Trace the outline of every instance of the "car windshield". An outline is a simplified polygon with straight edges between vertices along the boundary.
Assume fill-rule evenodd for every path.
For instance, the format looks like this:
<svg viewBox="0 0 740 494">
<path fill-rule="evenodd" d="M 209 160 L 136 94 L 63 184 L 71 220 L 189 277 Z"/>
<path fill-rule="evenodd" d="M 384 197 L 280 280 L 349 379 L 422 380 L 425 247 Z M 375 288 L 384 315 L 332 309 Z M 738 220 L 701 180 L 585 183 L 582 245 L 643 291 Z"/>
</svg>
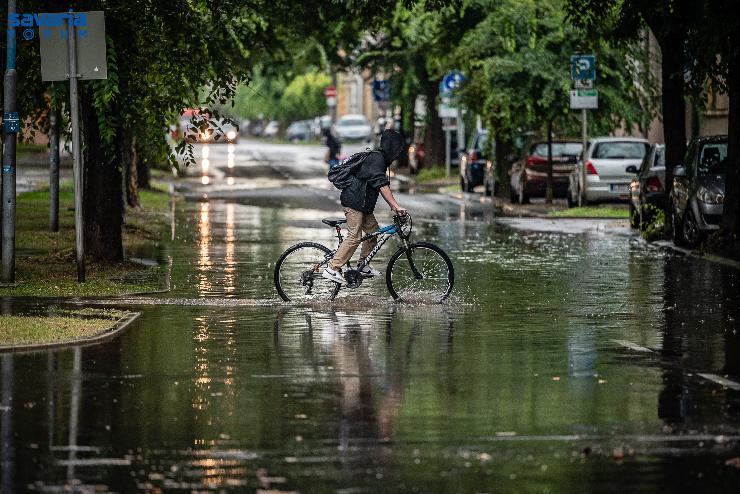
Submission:
<svg viewBox="0 0 740 494">
<path fill-rule="evenodd" d="M 728 145 L 726 141 L 724 142 L 708 142 L 703 145 L 700 150 L 697 170 L 699 175 L 718 175 L 725 174 L 727 166 L 727 149 Z"/>
<path fill-rule="evenodd" d="M 341 126 L 364 126 L 368 124 L 363 120 L 361 119 L 345 119 L 340 121 L 339 121 L 338 125 Z"/>
<path fill-rule="evenodd" d="M 574 156 L 580 156 L 582 148 L 582 143 L 560 143 L 554 142 L 552 145 L 552 151 L 553 157 Z M 540 157 L 547 157 L 548 153 L 548 147 L 547 143 L 536 143 L 534 146 L 531 154 Z"/>
<path fill-rule="evenodd" d="M 648 144 L 640 142 L 622 142 L 617 141 L 613 142 L 604 142 L 596 144 L 592 157 L 595 159 L 642 159 L 648 150 Z"/>
</svg>

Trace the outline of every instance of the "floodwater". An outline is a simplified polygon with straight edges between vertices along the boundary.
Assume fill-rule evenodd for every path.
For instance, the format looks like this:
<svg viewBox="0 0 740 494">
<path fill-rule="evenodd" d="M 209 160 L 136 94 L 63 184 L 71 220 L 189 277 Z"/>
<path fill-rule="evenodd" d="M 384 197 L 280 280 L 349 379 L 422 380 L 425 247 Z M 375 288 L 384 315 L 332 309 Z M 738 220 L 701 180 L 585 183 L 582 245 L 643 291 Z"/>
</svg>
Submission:
<svg viewBox="0 0 740 494">
<path fill-rule="evenodd" d="M 702 260 L 671 255 L 630 238 L 598 232 L 566 234 L 517 230 L 487 221 L 466 221 L 447 212 L 415 219 L 413 238 L 439 243 L 453 258 L 457 277 L 452 301 L 442 305 L 391 303 L 383 279 L 374 280 L 326 305 L 296 306 L 279 302 L 272 286 L 273 263 L 286 247 L 304 239 L 332 245 L 332 230 L 319 222 L 326 211 L 255 206 L 236 202 L 188 202 L 174 214 L 170 240 L 156 255 L 170 267 L 171 293 L 124 302 L 143 316 L 121 336 L 103 345 L 1 357 L 2 493 L 27 492 L 403 492 L 737 492 L 740 479 L 740 357 L 738 271 Z M 390 241 L 380 253 L 376 268 L 396 250 Z"/>
</svg>

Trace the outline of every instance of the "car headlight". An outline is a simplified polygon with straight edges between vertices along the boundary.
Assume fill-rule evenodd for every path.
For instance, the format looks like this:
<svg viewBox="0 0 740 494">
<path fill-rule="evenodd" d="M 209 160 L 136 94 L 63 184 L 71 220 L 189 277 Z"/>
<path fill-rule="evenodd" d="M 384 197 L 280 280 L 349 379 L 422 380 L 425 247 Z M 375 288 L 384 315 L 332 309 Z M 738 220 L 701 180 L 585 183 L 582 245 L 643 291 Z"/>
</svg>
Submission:
<svg viewBox="0 0 740 494">
<path fill-rule="evenodd" d="M 705 203 L 710 204 L 723 204 L 724 198 L 724 194 L 710 190 L 702 186 L 701 185 L 697 191 L 697 196 L 699 200 Z"/>
<path fill-rule="evenodd" d="M 233 130 L 229 130 L 226 135 L 228 139 L 232 140 L 235 139 L 236 135 L 236 132 Z"/>
</svg>

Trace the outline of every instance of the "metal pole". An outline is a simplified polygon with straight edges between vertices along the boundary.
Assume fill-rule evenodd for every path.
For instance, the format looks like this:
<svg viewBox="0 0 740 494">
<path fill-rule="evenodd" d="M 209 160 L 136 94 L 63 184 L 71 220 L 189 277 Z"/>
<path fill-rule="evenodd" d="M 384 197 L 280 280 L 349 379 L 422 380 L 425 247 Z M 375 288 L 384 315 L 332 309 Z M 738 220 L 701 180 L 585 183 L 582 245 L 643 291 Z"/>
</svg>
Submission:
<svg viewBox="0 0 740 494">
<path fill-rule="evenodd" d="M 49 227 L 52 232 L 58 232 L 59 228 L 59 162 L 60 158 L 59 149 L 59 114 L 58 110 L 55 106 L 50 113 L 50 127 L 49 168 L 49 197 L 50 201 L 49 218 Z"/>
<path fill-rule="evenodd" d="M 449 119 L 446 119 L 445 134 L 445 176 L 450 178 L 451 152 L 451 131 L 449 127 L 450 124 Z"/>
<path fill-rule="evenodd" d="M 78 107 L 77 64 L 76 35 L 76 28 L 73 23 L 72 19 L 67 19 L 68 27 L 67 37 L 69 54 L 70 108 L 72 135 L 73 169 L 74 175 L 75 211 L 76 258 L 78 282 L 85 282 L 85 263 L 83 203 L 83 188 L 84 180 L 80 152 L 80 133 Z"/>
<path fill-rule="evenodd" d="M 16 134 L 5 129 L 4 138 L 2 172 L 2 269 L 2 281 L 6 283 L 13 283 L 15 279 L 15 227 L 16 205 Z M 16 102 L 16 89 L 17 75 L 15 67 L 16 57 L 16 35 L 15 31 L 8 22 L 7 35 L 7 63 L 4 81 L 4 120 L 8 119 L 17 111 Z M 16 10 L 16 0 L 8 0 L 8 20 L 14 15 Z"/>
<path fill-rule="evenodd" d="M 581 109 L 582 125 L 582 147 L 581 180 L 581 188 L 579 196 L 579 206 L 585 205 L 586 201 L 586 172 L 587 148 L 587 109 Z"/>
</svg>

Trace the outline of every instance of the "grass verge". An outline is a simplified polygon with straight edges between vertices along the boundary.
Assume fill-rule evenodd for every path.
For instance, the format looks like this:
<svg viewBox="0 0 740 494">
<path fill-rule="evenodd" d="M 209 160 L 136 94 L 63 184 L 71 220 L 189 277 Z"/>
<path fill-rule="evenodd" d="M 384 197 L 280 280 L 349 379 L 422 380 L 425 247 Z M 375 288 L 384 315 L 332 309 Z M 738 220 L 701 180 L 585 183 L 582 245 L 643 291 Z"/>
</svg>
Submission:
<svg viewBox="0 0 740 494">
<path fill-rule="evenodd" d="M 421 169 L 415 178 L 417 183 L 421 183 L 428 182 L 445 178 L 445 168 L 441 167 L 430 167 Z"/>
<path fill-rule="evenodd" d="M 98 335 L 112 327 L 115 322 L 123 316 L 124 312 L 113 310 L 97 310 L 93 312 L 86 310 L 63 312 L 53 316 L 0 316 L 0 347 L 6 347 L 24 345 L 58 343 L 69 342 Z"/>
<path fill-rule="evenodd" d="M 549 216 L 555 217 L 576 218 L 606 218 L 629 219 L 629 210 L 624 208 L 625 209 L 606 206 L 584 206 L 582 207 L 576 207 L 549 213 Z"/>
<path fill-rule="evenodd" d="M 155 291 L 162 288 L 158 269 L 130 261 L 107 263 L 90 260 L 86 261 L 87 279 L 85 283 L 77 283 L 74 249 L 74 228 L 73 195 L 70 183 L 62 183 L 60 193 L 59 232 L 52 232 L 48 230 L 49 191 L 36 191 L 19 194 L 17 202 L 16 258 L 16 286 L 0 287 L 0 296 L 78 297 L 116 295 L 135 292 Z M 170 196 L 159 188 L 153 191 L 140 191 L 141 209 L 128 211 L 124 231 L 124 247 L 127 251 L 156 245 L 160 241 L 169 207 Z"/>
</svg>

